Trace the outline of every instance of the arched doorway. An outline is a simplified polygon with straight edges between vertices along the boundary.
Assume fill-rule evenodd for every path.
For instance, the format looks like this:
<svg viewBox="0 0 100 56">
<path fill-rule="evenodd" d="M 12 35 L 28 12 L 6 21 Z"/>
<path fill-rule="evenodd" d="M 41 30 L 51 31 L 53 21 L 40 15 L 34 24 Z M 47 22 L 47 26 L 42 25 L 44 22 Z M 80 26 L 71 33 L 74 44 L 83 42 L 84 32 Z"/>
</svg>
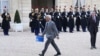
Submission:
<svg viewBox="0 0 100 56">
<path fill-rule="evenodd" d="M 38 9 L 43 8 L 52 8 L 53 7 L 54 9 L 55 5 L 55 0 L 31 0 L 32 4 L 31 2 L 32 8 L 40 8 Z"/>
</svg>

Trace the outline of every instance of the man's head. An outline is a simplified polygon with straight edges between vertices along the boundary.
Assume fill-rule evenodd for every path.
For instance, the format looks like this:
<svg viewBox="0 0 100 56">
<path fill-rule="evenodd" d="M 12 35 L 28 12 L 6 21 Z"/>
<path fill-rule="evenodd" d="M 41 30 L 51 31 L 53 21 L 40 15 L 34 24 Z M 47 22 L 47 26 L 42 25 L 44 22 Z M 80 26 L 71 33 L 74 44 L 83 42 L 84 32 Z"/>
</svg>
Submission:
<svg viewBox="0 0 100 56">
<path fill-rule="evenodd" d="M 45 18 L 47 22 L 51 20 L 51 15 L 46 15 Z"/>
</svg>

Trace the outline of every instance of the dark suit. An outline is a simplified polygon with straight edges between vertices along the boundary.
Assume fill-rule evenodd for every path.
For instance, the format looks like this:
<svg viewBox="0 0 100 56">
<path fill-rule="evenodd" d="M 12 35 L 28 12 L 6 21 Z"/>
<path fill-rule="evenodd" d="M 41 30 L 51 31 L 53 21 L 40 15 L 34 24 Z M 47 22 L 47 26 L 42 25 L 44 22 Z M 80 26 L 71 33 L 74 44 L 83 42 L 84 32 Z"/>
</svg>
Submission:
<svg viewBox="0 0 100 56">
<path fill-rule="evenodd" d="M 90 33 L 91 37 L 91 46 L 94 47 L 95 47 L 96 40 L 96 36 L 98 31 L 99 20 L 98 17 L 94 17 L 97 19 L 94 20 L 92 16 L 88 19 L 88 29 Z"/>
<path fill-rule="evenodd" d="M 35 36 L 36 35 L 40 34 L 39 33 L 39 29 L 40 23 L 39 25 L 38 15 L 40 14 L 36 13 L 35 13 L 33 17 L 34 19 L 32 21 L 32 25 L 33 23 L 32 27 L 34 27 Z"/>
<path fill-rule="evenodd" d="M 74 21 L 73 12 L 70 11 L 70 13 L 69 11 L 67 16 L 69 17 L 68 25 L 69 27 L 69 30 L 72 34 L 74 27 Z"/>
<path fill-rule="evenodd" d="M 61 15 L 60 14 L 62 13 L 58 12 L 55 12 L 54 15 L 54 20 L 56 21 L 54 21 L 59 32 L 60 30 L 61 32 Z"/>
<path fill-rule="evenodd" d="M 41 32 L 45 31 L 44 30 L 45 24 L 46 22 L 45 17 L 46 13 L 45 12 L 41 12 L 40 23 L 41 21 L 40 29 L 41 27 Z"/>
<path fill-rule="evenodd" d="M 29 14 L 30 21 L 29 24 L 30 29 L 31 27 L 31 31 L 33 34 L 34 30 L 33 21 L 33 15 L 31 14 L 34 12 L 32 12 L 30 13 Z"/>
<path fill-rule="evenodd" d="M 58 53 L 60 53 L 60 51 L 56 44 L 54 40 L 57 35 L 58 37 L 58 31 L 54 22 L 52 21 L 50 21 L 46 23 L 45 29 L 43 33 L 43 37 L 45 33 L 46 34 L 47 40 L 45 44 L 44 50 L 42 52 L 42 56 L 44 56 L 45 53 L 49 45 L 49 44 L 53 44 L 52 45 L 55 49 L 57 52 Z"/>
<path fill-rule="evenodd" d="M 10 15 L 8 18 L 5 14 L 4 12 L 2 15 L 3 20 L 2 23 L 2 27 L 4 34 L 5 35 L 9 35 L 8 32 L 10 28 L 10 23 L 11 19 Z M 9 13 L 6 14 L 9 15 Z"/>
<path fill-rule="evenodd" d="M 68 24 L 67 16 L 67 12 L 62 12 L 61 17 L 62 15 L 62 27 L 64 32 L 66 32 L 66 31 Z"/>
<path fill-rule="evenodd" d="M 87 12 L 83 11 L 81 13 L 81 24 L 83 32 L 86 32 L 87 22 L 86 13 Z"/>
<path fill-rule="evenodd" d="M 75 23 L 77 32 L 78 31 L 80 31 L 81 20 L 80 19 L 80 15 L 78 11 L 76 11 L 74 16 L 76 17 L 76 22 Z"/>
</svg>

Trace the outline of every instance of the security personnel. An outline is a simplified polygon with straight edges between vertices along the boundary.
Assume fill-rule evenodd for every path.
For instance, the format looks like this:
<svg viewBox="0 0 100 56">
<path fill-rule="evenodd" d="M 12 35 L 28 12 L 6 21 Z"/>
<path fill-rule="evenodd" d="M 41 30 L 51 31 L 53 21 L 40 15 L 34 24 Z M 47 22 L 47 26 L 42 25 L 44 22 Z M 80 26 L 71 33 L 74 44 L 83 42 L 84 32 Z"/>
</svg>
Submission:
<svg viewBox="0 0 100 56">
<path fill-rule="evenodd" d="M 85 8 L 82 8 L 81 17 L 81 24 L 83 32 L 86 32 L 87 24 L 86 13 Z"/>
<path fill-rule="evenodd" d="M 40 24 L 41 32 L 45 31 L 44 30 L 45 24 L 46 23 L 45 16 L 46 14 L 43 7 L 40 12 Z"/>
<path fill-rule="evenodd" d="M 39 25 L 40 27 L 39 20 L 39 16 L 38 18 L 39 14 L 38 8 L 36 8 L 35 11 L 33 18 L 34 18 L 32 22 L 33 22 L 34 29 L 35 35 L 38 35 L 39 33 Z"/>
<path fill-rule="evenodd" d="M 52 8 L 51 7 L 49 15 L 50 14 L 52 18 L 52 21 L 54 21 L 54 9 Z"/>
<path fill-rule="evenodd" d="M 67 17 L 68 15 L 69 21 L 68 20 L 69 31 L 71 33 L 73 33 L 74 25 L 74 21 L 73 12 L 72 8 L 70 8 L 70 12 L 69 10 Z"/>
<path fill-rule="evenodd" d="M 54 17 L 55 21 L 54 21 L 59 32 L 61 31 L 61 15 L 58 8 L 57 10 L 56 8 L 54 15 Z"/>
<path fill-rule="evenodd" d="M 64 32 L 66 32 L 68 23 L 67 16 L 66 8 L 64 8 L 64 10 L 61 15 L 62 19 L 61 17 L 62 21 L 62 27 Z"/>
<path fill-rule="evenodd" d="M 78 8 L 77 6 L 74 17 L 76 18 L 75 24 L 76 26 L 76 30 L 79 31 L 80 31 L 81 20 L 80 19 L 80 11 L 79 13 Z"/>
<path fill-rule="evenodd" d="M 32 27 L 33 24 L 32 23 L 34 12 L 33 8 L 29 14 L 30 21 L 29 25 L 31 29 L 31 32 L 34 33 L 34 26 Z"/>
<path fill-rule="evenodd" d="M 10 28 L 10 24 L 11 18 L 9 13 L 5 10 L 4 9 L 4 13 L 0 16 L 3 18 L 2 23 L 2 28 L 5 36 L 8 36 L 10 34 L 8 33 Z"/>
</svg>

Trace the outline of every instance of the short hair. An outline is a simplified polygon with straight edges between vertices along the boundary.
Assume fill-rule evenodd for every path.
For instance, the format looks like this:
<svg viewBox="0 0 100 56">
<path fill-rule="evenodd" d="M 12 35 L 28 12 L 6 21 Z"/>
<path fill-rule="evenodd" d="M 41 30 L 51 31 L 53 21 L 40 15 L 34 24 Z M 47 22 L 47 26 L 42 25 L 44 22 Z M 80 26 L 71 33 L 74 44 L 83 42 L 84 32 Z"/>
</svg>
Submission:
<svg viewBox="0 0 100 56">
<path fill-rule="evenodd" d="M 51 19 L 51 15 L 47 15 L 44 17 L 49 17 L 47 18 Z"/>
</svg>

